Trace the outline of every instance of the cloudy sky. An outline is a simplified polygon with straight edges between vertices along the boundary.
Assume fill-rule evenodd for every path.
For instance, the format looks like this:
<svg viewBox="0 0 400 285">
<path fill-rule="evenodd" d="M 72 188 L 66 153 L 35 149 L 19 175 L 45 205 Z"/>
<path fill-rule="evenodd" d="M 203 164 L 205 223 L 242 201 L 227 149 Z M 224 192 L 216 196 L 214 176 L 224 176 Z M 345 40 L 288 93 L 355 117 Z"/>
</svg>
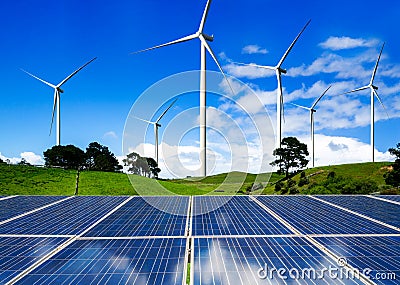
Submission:
<svg viewBox="0 0 400 285">
<path fill-rule="evenodd" d="M 83 1 L 40 1 L 27 0 L 1 2 L 0 17 L 2 29 L 0 129 L 0 157 L 16 162 L 23 158 L 35 164 L 43 163 L 43 151 L 55 144 L 55 129 L 49 134 L 54 92 L 47 86 L 22 72 L 22 68 L 56 85 L 82 64 L 94 57 L 99 57 L 64 85 L 65 93 L 61 94 L 61 143 L 75 145 L 83 149 L 94 140 L 108 146 L 119 157 L 132 150 L 141 150 L 149 156 L 154 154 L 154 130 L 131 116 L 139 116 L 149 120 L 156 119 L 174 96 L 180 96 L 178 101 L 163 119 L 160 133 L 163 143 L 159 148 L 163 177 L 195 175 L 198 164 L 198 95 L 191 85 L 179 94 L 173 94 L 173 88 L 161 90 L 153 89 L 156 84 L 183 72 L 199 69 L 199 43 L 197 39 L 184 43 L 138 54 L 132 52 L 177 39 L 197 31 L 206 1 Z M 315 99 L 332 83 L 331 89 L 316 107 L 315 119 L 316 165 L 370 161 L 370 91 L 339 95 L 345 92 L 368 84 L 381 47 L 385 45 L 374 83 L 386 110 L 375 99 L 375 160 L 391 160 L 386 150 L 400 141 L 400 41 L 397 36 L 399 3 L 395 1 L 337 1 L 327 4 L 322 1 L 271 1 L 267 0 L 229 1 L 214 0 L 211 5 L 204 32 L 215 37 L 210 45 L 223 68 L 229 77 L 235 94 L 231 94 L 222 77 L 216 76 L 215 81 L 208 84 L 214 93 L 208 97 L 208 110 L 210 171 L 246 170 L 255 172 L 268 169 L 272 156 L 274 130 L 276 125 L 276 76 L 272 71 L 236 64 L 236 62 L 253 63 L 260 65 L 276 65 L 287 48 L 307 21 L 312 20 L 281 67 L 288 71 L 282 78 L 285 107 L 285 121 L 283 125 L 283 136 L 297 136 L 302 142 L 310 144 L 309 112 L 288 103 L 311 106 Z M 208 70 L 219 71 L 211 57 L 207 56 Z M 151 98 L 138 103 L 138 98 L 146 94 Z M 193 78 L 193 87 L 199 83 Z"/>
</svg>

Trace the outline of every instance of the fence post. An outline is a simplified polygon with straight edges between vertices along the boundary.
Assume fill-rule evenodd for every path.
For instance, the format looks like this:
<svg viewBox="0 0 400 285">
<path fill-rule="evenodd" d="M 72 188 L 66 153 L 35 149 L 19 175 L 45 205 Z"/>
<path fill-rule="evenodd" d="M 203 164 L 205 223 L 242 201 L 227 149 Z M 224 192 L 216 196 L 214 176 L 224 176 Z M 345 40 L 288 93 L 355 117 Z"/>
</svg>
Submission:
<svg viewBox="0 0 400 285">
<path fill-rule="evenodd" d="M 75 191 L 74 195 L 78 195 L 79 181 L 80 171 L 80 167 L 78 167 L 76 177 L 76 182 Z"/>
</svg>

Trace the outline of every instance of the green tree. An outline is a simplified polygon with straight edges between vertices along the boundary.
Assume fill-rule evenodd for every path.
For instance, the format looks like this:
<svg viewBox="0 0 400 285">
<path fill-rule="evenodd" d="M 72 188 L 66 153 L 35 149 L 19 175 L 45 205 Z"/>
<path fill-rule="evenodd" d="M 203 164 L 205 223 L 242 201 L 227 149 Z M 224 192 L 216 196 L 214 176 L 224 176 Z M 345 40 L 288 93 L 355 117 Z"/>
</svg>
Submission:
<svg viewBox="0 0 400 285">
<path fill-rule="evenodd" d="M 309 160 L 306 158 L 309 154 L 306 144 L 300 142 L 297 138 L 293 137 L 288 137 L 283 139 L 281 143 L 281 147 L 274 150 L 273 154 L 277 159 L 270 163 L 273 166 L 278 166 L 281 173 L 285 173 L 286 178 L 288 178 L 290 173 L 292 169 L 295 170 L 304 168 L 308 164 Z"/>
<path fill-rule="evenodd" d="M 152 158 L 142 157 L 138 154 L 134 152 L 131 153 L 126 156 L 126 159 L 123 160 L 125 166 L 129 166 L 128 171 L 134 174 L 135 174 L 151 178 L 151 177 L 158 178 L 158 174 L 161 170 L 159 169 L 157 164 L 155 160 Z"/>
<path fill-rule="evenodd" d="M 395 187 L 399 187 L 400 185 L 400 143 L 398 143 L 395 148 L 390 148 L 389 150 L 390 154 L 396 157 L 395 161 L 392 165 L 392 170 L 384 175 L 385 180 L 386 184 L 391 185 Z"/>
<path fill-rule="evenodd" d="M 4 162 L 0 157 L 0 164 L 6 164 L 6 162 Z"/>
<path fill-rule="evenodd" d="M 101 171 L 112 172 L 119 172 L 122 168 L 115 156 L 107 147 L 100 144 L 96 142 L 91 142 L 88 146 L 85 153 L 86 159 L 86 168 L 89 170 Z"/>
<path fill-rule="evenodd" d="M 52 167 L 56 166 L 57 167 L 62 167 L 65 169 L 77 169 L 82 166 L 85 162 L 85 155 L 84 151 L 75 146 L 71 145 L 62 146 L 58 145 L 59 146 L 54 146 L 44 152 L 45 165 Z"/>
<path fill-rule="evenodd" d="M 27 162 L 25 158 L 22 158 L 20 162 L 18 162 L 18 165 L 24 165 L 29 166 L 32 165 L 28 162 Z"/>
<path fill-rule="evenodd" d="M 147 163 L 149 167 L 149 169 L 154 178 L 158 178 L 158 175 L 160 171 L 161 173 L 161 169 L 158 166 L 157 162 L 152 158 L 146 158 Z"/>
</svg>

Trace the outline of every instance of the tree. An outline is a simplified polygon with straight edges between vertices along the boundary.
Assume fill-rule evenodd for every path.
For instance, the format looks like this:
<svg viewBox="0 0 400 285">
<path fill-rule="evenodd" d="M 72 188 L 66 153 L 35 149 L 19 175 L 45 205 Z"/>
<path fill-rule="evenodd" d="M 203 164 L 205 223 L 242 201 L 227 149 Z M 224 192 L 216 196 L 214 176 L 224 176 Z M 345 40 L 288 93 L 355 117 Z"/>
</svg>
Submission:
<svg viewBox="0 0 400 285">
<path fill-rule="evenodd" d="M 4 162 L 0 157 L 0 164 L 6 164 L 6 162 Z"/>
<path fill-rule="evenodd" d="M 289 176 L 289 173 L 291 173 L 291 169 L 302 169 L 308 164 L 309 160 L 306 158 L 309 154 L 306 144 L 300 142 L 297 138 L 293 137 L 288 137 L 283 139 L 281 143 L 281 147 L 274 150 L 273 154 L 276 158 L 276 160 L 270 163 L 273 166 L 278 166 L 280 172 L 285 172 L 286 180 Z"/>
<path fill-rule="evenodd" d="M 85 157 L 86 155 L 86 161 L 85 165 L 88 170 L 102 171 L 111 172 L 119 172 L 122 168 L 115 156 L 107 147 L 100 144 L 96 142 L 91 142 L 86 149 Z"/>
<path fill-rule="evenodd" d="M 18 165 L 24 165 L 29 166 L 32 165 L 28 162 L 27 162 L 25 158 L 22 158 L 20 162 L 19 161 Z"/>
<path fill-rule="evenodd" d="M 149 169 L 154 178 L 158 178 L 158 175 L 160 171 L 161 173 L 161 169 L 157 167 L 159 166 L 158 165 L 157 162 L 152 158 L 146 158 L 146 161 L 149 167 Z"/>
<path fill-rule="evenodd" d="M 71 145 L 64 146 L 58 145 L 59 146 L 54 146 L 44 152 L 45 165 L 52 167 L 56 166 L 65 168 L 66 169 L 77 169 L 82 166 L 85 162 L 85 155 L 84 151 L 75 146 Z"/>
<path fill-rule="evenodd" d="M 395 148 L 390 148 L 389 150 L 390 154 L 396 157 L 394 164 L 392 164 L 392 170 L 384 175 L 385 180 L 386 184 L 391 185 L 395 187 L 399 187 L 400 185 L 400 143 L 398 143 Z"/>
<path fill-rule="evenodd" d="M 129 166 L 128 171 L 134 174 L 149 177 L 149 179 L 152 175 L 154 178 L 158 178 L 158 174 L 161 170 L 159 169 L 157 164 L 155 160 L 152 158 L 142 157 L 138 154 L 134 152 L 133 152 L 129 154 L 128 154 L 126 159 L 123 160 L 125 166 Z"/>
</svg>

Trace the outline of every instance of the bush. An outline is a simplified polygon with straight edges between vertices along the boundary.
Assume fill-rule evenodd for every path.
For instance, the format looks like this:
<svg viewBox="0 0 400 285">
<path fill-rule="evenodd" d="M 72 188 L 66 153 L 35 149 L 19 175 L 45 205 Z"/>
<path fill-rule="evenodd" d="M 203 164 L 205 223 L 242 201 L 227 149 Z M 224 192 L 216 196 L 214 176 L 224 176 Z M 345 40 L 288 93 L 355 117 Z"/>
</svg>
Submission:
<svg viewBox="0 0 400 285">
<path fill-rule="evenodd" d="M 304 171 L 302 173 L 301 171 L 300 179 L 298 185 L 300 187 L 304 186 L 305 185 L 309 184 L 309 180 Z"/>
<path fill-rule="evenodd" d="M 278 192 L 282 190 L 283 186 L 284 186 L 282 182 L 278 181 L 275 185 L 275 191 Z"/>
</svg>

